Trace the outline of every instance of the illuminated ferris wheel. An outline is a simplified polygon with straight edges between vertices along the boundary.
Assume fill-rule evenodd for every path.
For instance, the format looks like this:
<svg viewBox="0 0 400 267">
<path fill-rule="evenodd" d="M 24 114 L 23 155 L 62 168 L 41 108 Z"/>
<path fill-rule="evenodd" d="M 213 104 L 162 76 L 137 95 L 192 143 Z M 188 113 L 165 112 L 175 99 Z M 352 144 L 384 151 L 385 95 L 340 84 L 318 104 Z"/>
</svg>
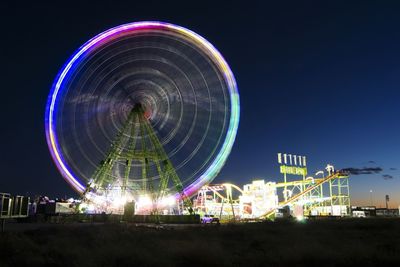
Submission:
<svg viewBox="0 0 400 267">
<path fill-rule="evenodd" d="M 49 95 L 46 110 L 46 135 L 49 148 L 54 161 L 66 181 L 87 199 L 114 202 L 121 199 L 138 201 L 146 196 L 154 203 L 167 197 L 183 201 L 186 207 L 190 208 L 189 198 L 201 187 L 213 180 L 224 164 L 231 150 L 237 131 L 239 119 L 239 97 L 234 77 L 227 63 L 218 51 L 206 40 L 194 32 L 176 25 L 160 22 L 135 22 L 112 28 L 94 37 L 78 49 L 59 72 Z"/>
</svg>

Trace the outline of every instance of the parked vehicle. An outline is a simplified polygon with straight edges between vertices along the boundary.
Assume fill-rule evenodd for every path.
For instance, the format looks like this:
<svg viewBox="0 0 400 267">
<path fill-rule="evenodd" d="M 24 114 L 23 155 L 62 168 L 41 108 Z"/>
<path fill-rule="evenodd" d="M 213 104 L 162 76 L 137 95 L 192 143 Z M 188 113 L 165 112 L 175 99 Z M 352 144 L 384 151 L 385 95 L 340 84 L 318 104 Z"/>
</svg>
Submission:
<svg viewBox="0 0 400 267">
<path fill-rule="evenodd" d="M 219 218 L 218 218 L 213 215 L 204 215 L 201 219 L 201 223 L 205 224 L 218 223 L 219 223 Z"/>
<path fill-rule="evenodd" d="M 364 211 L 355 211 L 357 210 L 353 211 L 353 217 L 360 218 L 365 218 L 366 216 L 366 215 Z"/>
</svg>

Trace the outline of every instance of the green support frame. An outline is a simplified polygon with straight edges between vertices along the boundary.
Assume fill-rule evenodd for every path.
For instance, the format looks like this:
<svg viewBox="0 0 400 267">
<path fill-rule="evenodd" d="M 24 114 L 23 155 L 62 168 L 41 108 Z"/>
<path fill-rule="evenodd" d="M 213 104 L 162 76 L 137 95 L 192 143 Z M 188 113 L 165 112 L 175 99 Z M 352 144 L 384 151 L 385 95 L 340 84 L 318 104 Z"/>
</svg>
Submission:
<svg viewBox="0 0 400 267">
<path fill-rule="evenodd" d="M 346 208 L 346 212 L 342 211 L 341 212 L 342 216 L 350 215 L 351 210 L 350 207 L 350 197 L 349 180 L 349 176 L 347 175 L 341 175 L 336 177 L 336 178 L 329 181 L 329 187 L 331 199 L 331 203 L 330 203 L 332 207 L 335 205 L 345 206 Z"/>
<path fill-rule="evenodd" d="M 94 192 L 97 190 L 106 190 L 109 184 L 113 183 L 114 178 L 112 174 L 112 170 L 116 163 L 121 161 L 125 162 L 125 168 L 121 191 L 124 195 L 129 190 L 133 191 L 140 194 L 146 194 L 151 196 L 153 203 L 157 203 L 157 201 L 163 198 L 167 192 L 169 183 L 172 182 L 173 186 L 183 202 L 184 206 L 191 214 L 193 213 L 192 204 L 189 198 L 185 195 L 181 181 L 176 172 L 174 167 L 149 121 L 145 116 L 145 112 L 141 104 L 136 104 L 128 116 L 126 123 L 118 134 L 107 155 L 100 163 L 85 191 L 84 196 L 89 192 Z M 135 177 L 135 180 L 141 179 L 142 183 L 130 183 L 131 168 L 133 161 L 141 162 L 141 177 Z M 154 163 L 155 167 L 160 178 L 157 189 L 156 189 L 152 179 L 148 179 L 148 175 L 150 162 Z M 155 209 L 153 213 L 159 213 Z"/>
</svg>

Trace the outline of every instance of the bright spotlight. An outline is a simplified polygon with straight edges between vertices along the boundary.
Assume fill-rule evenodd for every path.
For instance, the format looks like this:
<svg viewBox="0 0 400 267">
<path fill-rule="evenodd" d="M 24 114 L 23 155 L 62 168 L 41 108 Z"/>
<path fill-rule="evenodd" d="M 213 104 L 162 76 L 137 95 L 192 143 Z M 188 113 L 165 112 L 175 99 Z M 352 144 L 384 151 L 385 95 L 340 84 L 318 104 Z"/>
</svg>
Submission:
<svg viewBox="0 0 400 267">
<path fill-rule="evenodd" d="M 174 206 L 176 204 L 176 200 L 174 196 L 166 196 L 168 197 L 164 197 L 161 201 L 161 205 L 164 206 Z"/>
<path fill-rule="evenodd" d="M 145 195 L 141 196 L 140 196 L 137 203 L 140 206 L 147 206 L 152 204 L 151 198 L 149 196 Z"/>
<path fill-rule="evenodd" d="M 305 220 L 306 219 L 302 216 L 296 216 L 295 219 L 296 217 L 296 221 L 300 222 L 304 222 Z"/>
<path fill-rule="evenodd" d="M 114 205 L 112 206 L 119 207 L 123 206 L 125 205 L 127 201 L 126 197 L 119 197 L 115 198 L 112 204 Z"/>
</svg>

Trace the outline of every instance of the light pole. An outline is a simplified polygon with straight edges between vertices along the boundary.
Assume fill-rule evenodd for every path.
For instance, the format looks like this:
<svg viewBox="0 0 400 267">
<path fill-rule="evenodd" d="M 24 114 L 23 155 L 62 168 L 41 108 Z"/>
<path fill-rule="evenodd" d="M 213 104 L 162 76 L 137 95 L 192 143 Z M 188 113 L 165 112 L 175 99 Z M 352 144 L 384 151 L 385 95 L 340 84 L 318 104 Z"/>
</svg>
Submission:
<svg viewBox="0 0 400 267">
<path fill-rule="evenodd" d="M 386 208 L 388 211 L 388 205 L 389 199 L 390 201 L 389 195 L 386 195 L 385 198 Z"/>
<path fill-rule="evenodd" d="M 370 193 L 370 202 L 371 208 L 373 205 L 373 199 L 372 195 L 373 191 L 371 188 Z"/>
</svg>

